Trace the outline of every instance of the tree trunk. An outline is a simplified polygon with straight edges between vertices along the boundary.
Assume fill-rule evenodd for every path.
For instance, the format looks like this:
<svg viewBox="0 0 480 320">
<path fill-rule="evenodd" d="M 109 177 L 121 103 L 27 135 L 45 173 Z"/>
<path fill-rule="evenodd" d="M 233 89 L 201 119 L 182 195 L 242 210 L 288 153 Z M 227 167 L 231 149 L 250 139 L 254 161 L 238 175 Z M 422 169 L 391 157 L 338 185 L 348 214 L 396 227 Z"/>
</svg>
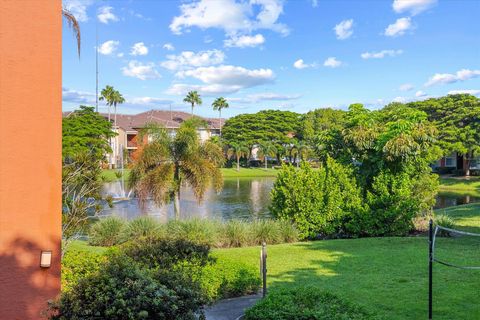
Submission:
<svg viewBox="0 0 480 320">
<path fill-rule="evenodd" d="M 266 169 L 268 169 L 268 163 L 267 156 L 264 156 L 265 168 Z"/>
<path fill-rule="evenodd" d="M 465 176 L 470 176 L 470 171 L 471 159 L 470 154 L 468 151 L 464 156 L 464 164 Z"/>
<path fill-rule="evenodd" d="M 237 173 L 240 169 L 240 158 L 241 157 L 237 156 Z"/>
<path fill-rule="evenodd" d="M 192 102 L 191 109 L 191 115 L 193 118 L 193 111 L 194 105 Z"/>
<path fill-rule="evenodd" d="M 174 192 L 174 209 L 175 219 L 178 220 L 180 219 L 180 196 L 179 192 Z"/>
<path fill-rule="evenodd" d="M 221 109 L 219 109 L 219 124 L 220 134 L 220 138 L 222 135 L 222 131 L 221 116 Z"/>
</svg>

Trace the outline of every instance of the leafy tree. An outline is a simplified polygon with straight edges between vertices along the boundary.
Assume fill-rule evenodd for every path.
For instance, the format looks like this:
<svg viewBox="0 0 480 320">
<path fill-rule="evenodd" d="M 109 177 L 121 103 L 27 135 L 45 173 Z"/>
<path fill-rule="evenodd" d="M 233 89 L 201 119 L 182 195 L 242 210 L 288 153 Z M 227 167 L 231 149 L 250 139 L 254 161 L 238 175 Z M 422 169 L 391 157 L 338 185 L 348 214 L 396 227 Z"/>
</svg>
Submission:
<svg viewBox="0 0 480 320">
<path fill-rule="evenodd" d="M 326 165 L 317 170 L 313 170 L 308 163 L 303 163 L 299 169 L 284 165 L 278 174 L 271 193 L 272 202 L 270 210 L 275 217 L 293 222 L 299 230 L 301 238 L 310 238 L 332 236 L 338 236 L 345 233 L 345 221 L 355 212 L 363 212 L 360 191 L 356 184 L 352 169 L 339 163 L 328 157 Z"/>
<path fill-rule="evenodd" d="M 216 99 L 215 100 L 212 104 L 213 110 L 218 110 L 219 112 L 219 117 L 220 133 L 220 137 L 222 134 L 221 113 L 221 110 L 227 108 L 229 108 L 229 105 L 226 99 L 222 97 L 220 97 Z"/>
<path fill-rule="evenodd" d="M 442 149 L 443 155 L 447 155 L 453 152 L 458 152 L 464 156 L 465 162 L 465 174 L 470 175 L 470 163 L 473 157 L 480 154 L 480 99 L 474 96 L 466 94 L 457 94 L 438 98 L 433 98 L 422 101 L 413 102 L 407 104 L 408 107 L 420 110 L 426 113 L 429 121 L 433 122 L 438 130 L 438 144 Z"/>
<path fill-rule="evenodd" d="M 106 154 L 112 151 L 107 140 L 115 136 L 115 134 L 112 130 L 112 126 L 110 122 L 94 111 L 94 107 L 80 106 L 80 109 L 73 112 L 62 120 L 62 153 L 65 161 L 79 154 L 87 154 L 98 160 L 103 160 Z"/>
<path fill-rule="evenodd" d="M 197 91 L 190 91 L 186 96 L 183 101 L 186 103 L 190 103 L 191 105 L 191 114 L 193 117 L 193 110 L 195 105 L 200 105 L 202 104 L 202 100 L 200 96 Z"/>
<path fill-rule="evenodd" d="M 227 156 L 230 157 L 235 156 L 237 164 L 237 171 L 241 170 L 240 169 L 240 159 L 243 157 L 248 157 L 250 154 L 250 149 L 243 143 L 236 143 L 234 142 L 229 144 L 229 148 L 227 152 Z"/>
<path fill-rule="evenodd" d="M 141 151 L 134 163 L 129 178 L 129 183 L 137 195 L 141 204 L 151 197 L 158 206 L 173 201 L 176 218 L 180 216 L 180 188 L 183 183 L 187 183 L 192 189 L 198 201 L 202 200 L 205 192 L 212 184 L 218 192 L 223 184 L 222 174 L 219 168 L 223 163 L 224 159 L 221 147 L 209 141 L 201 143 L 196 130 L 201 124 L 198 119 L 194 118 L 182 123 L 175 136 L 171 136 L 164 127 L 153 123 L 149 124 L 141 131 L 139 141 L 144 141 L 143 136 L 147 135 L 151 141 L 141 147 Z"/>
<path fill-rule="evenodd" d="M 112 105 L 114 108 L 114 127 L 117 127 L 116 126 L 117 104 L 121 104 L 125 102 L 125 100 L 121 93 L 112 86 L 107 85 L 103 90 L 102 88 L 101 94 L 99 98 L 101 101 L 105 100 L 108 107 L 108 118 L 110 122 L 110 109 Z"/>
<path fill-rule="evenodd" d="M 288 111 L 270 110 L 266 110 L 251 114 L 244 114 L 238 115 L 227 120 L 223 128 L 223 137 L 227 142 L 243 143 L 247 144 L 250 148 L 255 144 L 261 141 L 269 141 L 275 143 L 289 143 L 291 138 L 299 134 L 301 125 L 301 118 L 300 114 Z"/>
<path fill-rule="evenodd" d="M 331 130 L 340 131 L 343 129 L 346 119 L 345 120 L 346 113 L 345 111 L 328 108 L 322 108 L 311 111 L 303 115 L 302 119 L 303 123 L 302 128 L 302 135 L 304 139 L 310 143 L 312 143 L 317 134 L 327 130 Z"/>
<path fill-rule="evenodd" d="M 266 170 L 268 165 L 267 157 L 275 157 L 276 155 L 277 149 L 276 149 L 274 144 L 268 141 L 264 142 L 264 141 L 257 143 L 258 152 L 258 156 L 263 159 L 265 167 Z"/>
</svg>

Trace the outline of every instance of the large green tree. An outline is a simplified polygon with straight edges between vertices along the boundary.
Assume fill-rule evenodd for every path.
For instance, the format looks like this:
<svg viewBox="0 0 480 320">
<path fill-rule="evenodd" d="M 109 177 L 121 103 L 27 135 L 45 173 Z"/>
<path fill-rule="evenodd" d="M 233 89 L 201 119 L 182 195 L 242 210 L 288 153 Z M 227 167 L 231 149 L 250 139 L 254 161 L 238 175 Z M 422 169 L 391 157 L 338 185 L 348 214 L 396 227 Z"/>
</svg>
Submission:
<svg viewBox="0 0 480 320">
<path fill-rule="evenodd" d="M 80 106 L 81 108 L 73 112 L 63 119 L 62 124 L 62 152 L 64 159 L 69 158 L 73 158 L 80 154 L 87 154 L 96 159 L 103 160 L 106 154 L 112 151 L 111 150 L 108 140 L 116 135 L 112 130 L 112 126 L 110 122 L 94 111 L 94 107 L 84 106 Z"/>
<path fill-rule="evenodd" d="M 223 183 L 222 174 L 219 168 L 223 163 L 224 159 L 222 150 L 219 146 L 209 141 L 201 142 L 197 133 L 197 127 L 206 125 L 193 118 L 182 123 L 175 136 L 171 136 L 165 128 L 157 124 L 149 124 L 141 131 L 139 141 L 143 141 L 142 136 L 148 135 L 150 141 L 141 147 L 140 153 L 133 165 L 129 178 L 130 185 L 136 193 L 141 204 L 150 198 L 159 206 L 173 201 L 176 218 L 180 216 L 180 187 L 185 183 L 191 187 L 196 198 L 201 201 L 208 188 L 212 185 L 218 192 L 222 187 Z"/>
<path fill-rule="evenodd" d="M 473 157 L 480 155 L 480 99 L 474 96 L 466 94 L 458 94 L 437 98 L 433 98 L 422 101 L 408 103 L 406 106 L 420 110 L 426 113 L 430 121 L 434 123 L 438 130 L 438 144 L 442 149 L 443 155 L 447 155 L 453 152 L 457 152 L 464 155 L 465 161 L 465 165 L 464 169 L 466 174 L 470 175 L 470 162 Z"/>
<path fill-rule="evenodd" d="M 288 143 L 292 136 L 296 136 L 300 133 L 301 123 L 301 115 L 297 113 L 289 111 L 269 110 L 265 110 L 252 114 L 241 114 L 227 120 L 223 128 L 223 137 L 226 141 L 238 143 L 239 142 L 247 144 L 251 147 L 255 144 L 262 141 L 270 141 L 276 143 Z"/>
</svg>

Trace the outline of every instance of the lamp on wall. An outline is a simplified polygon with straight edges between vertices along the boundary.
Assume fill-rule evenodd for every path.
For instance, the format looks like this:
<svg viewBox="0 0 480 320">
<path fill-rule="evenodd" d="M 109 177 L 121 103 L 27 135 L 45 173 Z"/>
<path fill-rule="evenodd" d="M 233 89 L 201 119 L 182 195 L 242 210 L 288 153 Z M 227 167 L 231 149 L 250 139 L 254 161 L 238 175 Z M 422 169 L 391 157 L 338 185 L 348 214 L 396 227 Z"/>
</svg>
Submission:
<svg viewBox="0 0 480 320">
<path fill-rule="evenodd" d="M 41 252 L 40 267 L 43 268 L 49 268 L 51 265 L 52 251 L 43 251 Z"/>
</svg>

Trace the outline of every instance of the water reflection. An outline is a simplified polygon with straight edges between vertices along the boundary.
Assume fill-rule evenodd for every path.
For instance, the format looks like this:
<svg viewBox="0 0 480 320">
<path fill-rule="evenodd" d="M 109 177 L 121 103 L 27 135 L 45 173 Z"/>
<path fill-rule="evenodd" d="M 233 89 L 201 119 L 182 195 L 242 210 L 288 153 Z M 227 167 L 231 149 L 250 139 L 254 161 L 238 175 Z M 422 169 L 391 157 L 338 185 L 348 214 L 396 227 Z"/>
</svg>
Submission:
<svg viewBox="0 0 480 320">
<path fill-rule="evenodd" d="M 226 220 L 234 218 L 245 219 L 255 219 L 265 217 L 269 215 L 270 195 L 270 191 L 273 186 L 274 178 L 264 177 L 266 178 L 226 178 L 224 181 L 224 188 L 218 195 L 214 190 L 210 190 L 206 193 L 204 201 L 199 204 L 196 200 L 192 192 L 189 188 L 182 188 L 180 205 L 182 219 L 197 217 L 211 219 L 221 219 Z M 148 202 L 143 211 L 139 207 L 138 203 L 136 199 L 130 199 L 116 202 L 113 208 L 105 208 L 101 214 L 107 215 L 114 214 L 129 219 L 135 218 L 140 215 L 146 215 L 153 216 L 164 222 L 174 218 L 173 204 L 160 207 L 155 206 L 152 202 Z M 480 197 L 471 196 L 446 193 L 439 193 L 435 208 L 442 208 L 476 202 L 480 202 Z M 112 182 L 104 185 L 103 193 L 113 195 L 118 194 L 121 190 L 119 182 Z"/>
<path fill-rule="evenodd" d="M 194 196 L 192 191 L 188 188 L 182 186 L 180 205 L 181 210 L 180 219 L 186 219 L 196 217 L 212 219 L 221 219 L 226 220 L 234 218 L 245 219 L 253 219 L 268 216 L 268 207 L 270 203 L 270 191 L 273 186 L 274 178 L 267 177 L 263 178 L 225 178 L 223 190 L 217 194 L 213 189 L 206 192 L 203 203 L 198 203 Z M 174 218 L 173 204 L 159 207 L 155 206 L 152 201 L 147 203 L 143 211 L 139 208 L 138 203 L 136 199 L 131 199 L 115 202 L 113 208 L 106 208 L 102 211 L 102 215 L 108 215 L 112 214 L 126 218 L 131 219 L 141 215 L 147 215 L 156 217 L 163 222 Z M 104 184 L 103 194 L 114 194 L 118 192 L 118 181 Z"/>
</svg>

